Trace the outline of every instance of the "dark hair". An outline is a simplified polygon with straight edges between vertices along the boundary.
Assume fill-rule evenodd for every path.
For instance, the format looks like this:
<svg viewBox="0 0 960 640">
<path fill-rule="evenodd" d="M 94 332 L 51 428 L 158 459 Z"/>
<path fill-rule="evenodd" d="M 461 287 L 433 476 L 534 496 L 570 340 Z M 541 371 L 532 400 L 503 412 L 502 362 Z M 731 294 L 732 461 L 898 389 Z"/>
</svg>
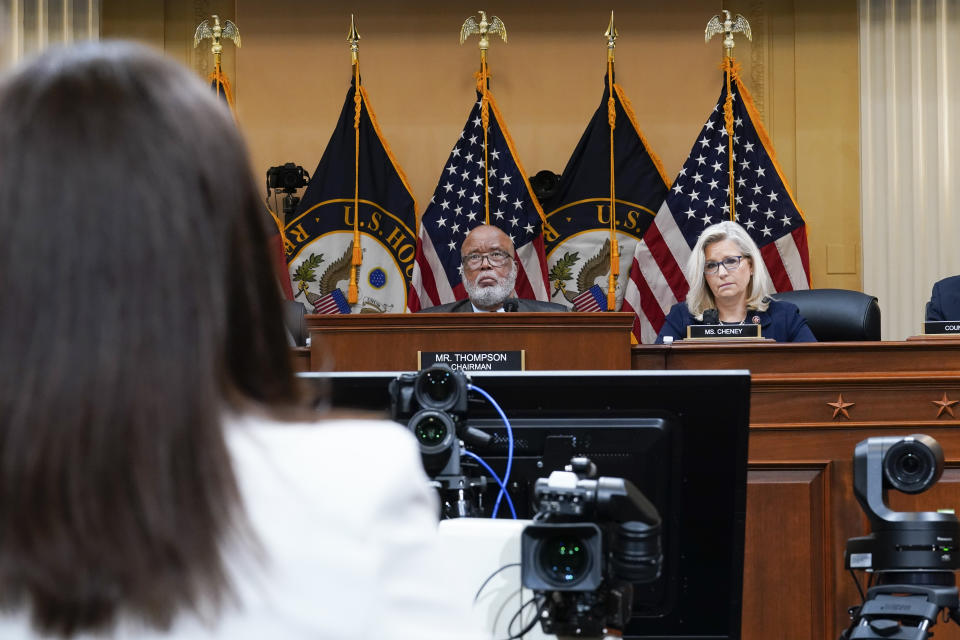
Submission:
<svg viewBox="0 0 960 640">
<path fill-rule="evenodd" d="M 0 85 L 0 470 L 0 609 L 30 607 L 37 630 L 64 635 L 107 628 L 123 613 L 163 630 L 180 610 L 219 606 L 229 591 L 221 549 L 242 511 L 221 424 L 225 411 L 248 399 L 271 408 L 295 402 L 296 395 L 283 330 L 278 287 L 269 265 L 264 212 L 251 177 L 247 152 L 229 111 L 193 73 L 143 47 L 121 43 L 92 43 L 47 53 L 17 70 Z"/>
</svg>

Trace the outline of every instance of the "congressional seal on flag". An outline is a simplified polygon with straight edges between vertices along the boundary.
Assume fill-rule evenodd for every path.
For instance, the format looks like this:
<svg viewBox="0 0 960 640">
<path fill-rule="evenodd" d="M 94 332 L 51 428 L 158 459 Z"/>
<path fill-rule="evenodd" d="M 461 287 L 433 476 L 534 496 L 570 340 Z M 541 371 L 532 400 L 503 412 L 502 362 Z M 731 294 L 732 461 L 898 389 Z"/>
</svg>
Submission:
<svg viewBox="0 0 960 640">
<path fill-rule="evenodd" d="M 407 306 L 407 296 L 416 253 L 415 216 L 416 204 L 403 174 L 382 137 L 363 85 L 357 89 L 356 76 L 347 96 L 336 128 L 312 177 L 294 218 L 285 223 L 285 250 L 296 300 L 303 301 L 309 313 L 403 313 Z M 351 300 L 351 272 L 355 271 L 355 299 Z M 324 298 L 336 290 L 343 292 L 343 298 Z M 355 256 L 354 245 L 358 240 L 361 249 Z"/>
</svg>

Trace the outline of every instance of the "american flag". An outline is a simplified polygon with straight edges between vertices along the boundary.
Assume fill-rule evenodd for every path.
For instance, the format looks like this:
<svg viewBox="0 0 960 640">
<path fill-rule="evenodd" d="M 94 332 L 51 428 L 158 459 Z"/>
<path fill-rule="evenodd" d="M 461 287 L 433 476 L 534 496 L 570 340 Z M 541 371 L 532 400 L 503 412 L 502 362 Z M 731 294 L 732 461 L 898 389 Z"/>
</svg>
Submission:
<svg viewBox="0 0 960 640">
<path fill-rule="evenodd" d="M 316 314 L 350 314 L 351 308 L 342 290 L 338 288 L 326 295 L 321 297 L 313 303 Z"/>
<path fill-rule="evenodd" d="M 484 141 L 480 93 L 450 155 L 429 205 L 422 216 L 408 305 L 411 311 L 466 298 L 460 267 L 460 246 L 467 232 L 474 227 L 485 223 L 484 171 L 488 182 L 490 223 L 500 228 L 512 238 L 518 259 L 518 275 L 515 287 L 517 297 L 545 301 L 549 300 L 542 228 L 543 212 L 533 193 L 492 95 L 488 92 L 489 105 L 488 166 L 484 163 Z"/>
<path fill-rule="evenodd" d="M 683 271 L 692 248 L 705 227 L 730 218 L 728 136 L 724 123 L 724 103 L 726 99 L 725 81 L 720 96 L 662 206 L 636 249 L 622 309 L 635 311 L 634 334 L 641 343 L 653 343 L 671 305 L 685 299 L 689 286 Z M 733 116 L 735 220 L 744 227 L 757 244 L 777 291 L 809 289 L 809 261 L 805 221 L 775 158 L 771 142 L 748 92 L 740 81 L 735 69 L 731 79 Z"/>
<path fill-rule="evenodd" d="M 607 310 L 607 298 L 606 293 L 601 289 L 599 285 L 594 284 L 588 289 L 573 299 L 573 303 L 576 310 L 582 312 L 599 312 Z"/>
</svg>

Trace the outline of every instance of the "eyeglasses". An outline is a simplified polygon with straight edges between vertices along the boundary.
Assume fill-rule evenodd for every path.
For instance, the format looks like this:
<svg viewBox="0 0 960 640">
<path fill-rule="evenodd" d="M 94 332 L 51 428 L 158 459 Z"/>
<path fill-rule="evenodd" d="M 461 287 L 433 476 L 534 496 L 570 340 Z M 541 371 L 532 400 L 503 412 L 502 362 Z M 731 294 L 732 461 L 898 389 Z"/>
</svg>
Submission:
<svg viewBox="0 0 960 640">
<path fill-rule="evenodd" d="M 704 274 L 711 275 L 717 274 L 721 265 L 725 268 L 728 273 L 738 269 L 744 256 L 740 255 L 735 256 L 727 256 L 721 261 L 709 261 L 705 262 L 703 270 Z"/>
<path fill-rule="evenodd" d="M 462 262 L 468 269 L 475 270 L 480 268 L 485 258 L 492 267 L 501 267 L 513 258 L 506 252 L 495 250 L 485 254 L 478 253 L 474 253 L 462 256 Z"/>
</svg>

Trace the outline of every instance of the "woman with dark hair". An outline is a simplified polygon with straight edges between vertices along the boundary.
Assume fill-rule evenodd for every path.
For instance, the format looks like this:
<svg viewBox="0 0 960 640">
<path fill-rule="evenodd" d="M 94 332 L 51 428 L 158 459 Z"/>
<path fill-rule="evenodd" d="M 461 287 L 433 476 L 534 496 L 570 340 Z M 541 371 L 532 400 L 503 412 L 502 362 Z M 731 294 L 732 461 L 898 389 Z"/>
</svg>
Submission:
<svg viewBox="0 0 960 640">
<path fill-rule="evenodd" d="M 0 496 L 0 638 L 6 640 L 53 635 L 64 637 L 299 638 L 462 638 L 468 617 L 442 590 L 444 561 L 433 545 L 437 510 L 410 433 L 391 422 L 353 419 L 318 423 L 299 404 L 288 355 L 277 288 L 269 263 L 261 204 L 250 175 L 247 152 L 230 114 L 194 74 L 134 44 L 90 44 L 47 53 L 4 78 L 0 87 Z M 363 482 L 353 482 L 355 463 L 363 460 Z"/>
</svg>

